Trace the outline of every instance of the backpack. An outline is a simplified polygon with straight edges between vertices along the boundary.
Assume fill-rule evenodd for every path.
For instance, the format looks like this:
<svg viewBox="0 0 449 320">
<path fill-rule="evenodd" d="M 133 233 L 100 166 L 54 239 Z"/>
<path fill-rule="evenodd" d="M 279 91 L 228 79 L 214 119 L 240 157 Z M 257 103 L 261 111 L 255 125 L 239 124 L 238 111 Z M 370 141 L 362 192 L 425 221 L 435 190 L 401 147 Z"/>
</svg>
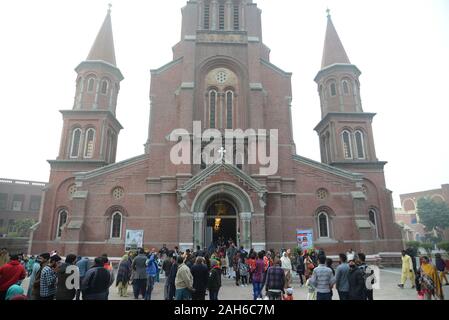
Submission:
<svg viewBox="0 0 449 320">
<path fill-rule="evenodd" d="M 376 282 L 376 280 L 374 270 L 370 269 L 368 265 L 365 264 L 358 267 L 360 268 L 358 269 L 362 270 L 363 274 L 363 279 L 365 283 L 365 287 L 367 282 L 367 279 L 371 277 L 371 285 L 375 284 Z M 370 288 L 366 288 L 370 290 L 372 289 Z"/>
</svg>

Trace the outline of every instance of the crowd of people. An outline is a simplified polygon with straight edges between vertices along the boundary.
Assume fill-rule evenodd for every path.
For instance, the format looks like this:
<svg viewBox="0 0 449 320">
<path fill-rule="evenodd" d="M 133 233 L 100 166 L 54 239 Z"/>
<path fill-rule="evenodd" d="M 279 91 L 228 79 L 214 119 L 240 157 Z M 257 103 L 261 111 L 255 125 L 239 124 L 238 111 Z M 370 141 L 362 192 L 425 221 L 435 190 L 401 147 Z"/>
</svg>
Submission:
<svg viewBox="0 0 449 320">
<path fill-rule="evenodd" d="M 404 289 L 407 280 L 410 280 L 412 289 L 416 289 L 418 294 L 418 298 L 424 300 L 430 300 L 434 299 L 439 300 L 444 300 L 443 284 L 444 285 L 448 286 L 449 284 L 446 274 L 449 273 L 449 260 L 444 260 L 440 253 L 435 254 L 435 259 L 434 264 L 428 256 L 418 257 L 416 250 L 410 248 L 402 251 L 402 267 L 401 282 L 398 284 L 399 288 Z"/>
<path fill-rule="evenodd" d="M 294 300 L 292 287 L 293 273 L 297 273 L 301 287 L 306 286 L 308 300 L 332 300 L 335 287 L 339 300 L 374 300 L 372 286 L 378 281 L 373 270 L 366 263 L 366 256 L 351 249 L 345 253 L 341 253 L 336 263 L 325 255 L 324 250 L 292 250 L 246 251 L 243 247 L 239 248 L 230 240 L 228 243 L 219 242 L 204 249 L 197 247 L 195 251 L 187 249 L 182 253 L 177 246 L 171 251 L 164 245 L 158 252 L 155 248 L 148 252 L 141 248 L 127 252 L 114 269 L 106 254 L 92 260 L 86 257 L 68 254 L 63 261 L 58 252 L 44 253 L 36 257 L 32 256 L 9 254 L 5 248 L 0 251 L 0 300 L 108 300 L 110 290 L 114 283 L 120 297 L 128 297 L 128 288 L 131 283 L 134 299 L 151 300 L 155 285 L 160 282 L 161 273 L 165 275 L 164 292 L 164 300 L 205 300 L 207 296 L 211 300 L 218 300 L 223 278 L 235 280 L 235 285 L 241 287 L 252 285 L 252 299 L 257 300 L 263 299 L 276 300 Z M 444 299 L 442 287 L 444 279 L 448 285 L 446 276 L 448 265 L 438 253 L 435 258 L 435 265 L 426 257 L 421 257 L 419 263 L 411 251 L 404 251 L 402 255 L 403 267 L 400 288 L 404 288 L 405 280 L 410 279 L 419 296 L 425 299 Z M 27 292 L 25 292 L 22 283 L 29 276 Z M 79 285 L 75 285 L 74 273 L 79 275 Z"/>
</svg>

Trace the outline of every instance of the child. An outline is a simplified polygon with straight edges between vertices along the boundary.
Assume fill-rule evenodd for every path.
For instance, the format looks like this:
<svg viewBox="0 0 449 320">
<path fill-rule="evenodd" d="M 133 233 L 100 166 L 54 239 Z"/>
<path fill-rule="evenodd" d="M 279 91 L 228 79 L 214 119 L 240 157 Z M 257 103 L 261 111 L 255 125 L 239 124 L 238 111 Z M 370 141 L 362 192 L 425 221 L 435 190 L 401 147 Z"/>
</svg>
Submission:
<svg viewBox="0 0 449 320">
<path fill-rule="evenodd" d="M 239 265 L 239 269 L 241 281 L 241 285 L 242 287 L 246 287 L 248 283 L 248 280 L 249 270 L 248 266 L 244 261 L 240 260 Z"/>
<path fill-rule="evenodd" d="M 228 264 L 227 260 L 228 260 L 226 256 L 222 256 L 220 260 L 221 264 L 222 272 L 223 275 L 227 275 L 227 270 Z"/>
<path fill-rule="evenodd" d="M 294 300 L 293 295 L 293 288 L 288 288 L 286 291 L 287 294 L 283 296 L 283 300 L 288 301 L 292 301 Z"/>
<path fill-rule="evenodd" d="M 310 284 L 310 279 L 308 279 L 306 283 L 306 286 L 308 290 L 307 299 L 308 300 L 316 300 L 316 291 L 314 287 Z"/>
</svg>

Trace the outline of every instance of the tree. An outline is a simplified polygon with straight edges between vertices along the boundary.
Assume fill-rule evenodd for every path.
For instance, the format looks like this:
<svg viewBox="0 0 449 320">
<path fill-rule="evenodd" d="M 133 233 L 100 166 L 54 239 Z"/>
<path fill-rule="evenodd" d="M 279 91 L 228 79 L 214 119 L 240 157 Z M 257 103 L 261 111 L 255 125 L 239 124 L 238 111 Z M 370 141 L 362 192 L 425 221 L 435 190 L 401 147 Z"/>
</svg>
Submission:
<svg viewBox="0 0 449 320">
<path fill-rule="evenodd" d="M 407 242 L 406 243 L 406 247 L 411 249 L 413 252 L 415 256 L 416 256 L 418 252 L 421 245 L 421 243 L 417 241 L 409 241 Z"/>
<path fill-rule="evenodd" d="M 19 220 L 15 221 L 14 225 L 14 229 L 15 231 L 12 235 L 11 233 L 7 236 L 14 237 L 12 236 L 24 237 L 28 237 L 30 233 L 30 228 L 36 223 L 35 220 L 30 219 L 27 219 L 23 220 Z"/>
<path fill-rule="evenodd" d="M 438 244 L 437 243 L 437 247 L 442 250 L 447 251 L 445 252 L 449 253 L 449 242 L 442 242 Z"/>
<path fill-rule="evenodd" d="M 421 242 L 420 247 L 425 250 L 428 255 L 430 255 L 433 249 L 434 249 L 434 245 L 430 243 L 422 243 Z"/>
<path fill-rule="evenodd" d="M 418 207 L 417 213 L 420 219 L 420 221 L 429 231 L 433 230 L 437 227 L 442 229 L 449 228 L 449 207 L 446 203 L 442 202 L 436 202 L 429 198 L 423 198 L 418 200 Z"/>
</svg>

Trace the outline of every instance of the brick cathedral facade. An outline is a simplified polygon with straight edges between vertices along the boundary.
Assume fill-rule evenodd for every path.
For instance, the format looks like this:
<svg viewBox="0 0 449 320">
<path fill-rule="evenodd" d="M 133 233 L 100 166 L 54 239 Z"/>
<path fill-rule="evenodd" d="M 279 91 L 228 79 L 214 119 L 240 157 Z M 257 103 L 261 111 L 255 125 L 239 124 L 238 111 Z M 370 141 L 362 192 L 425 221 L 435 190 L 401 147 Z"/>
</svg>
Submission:
<svg viewBox="0 0 449 320">
<path fill-rule="evenodd" d="M 173 47 L 173 60 L 160 68 L 151 71 L 151 110 L 148 137 L 143 154 L 116 164 L 117 139 L 122 127 L 116 116 L 117 98 L 123 76 L 116 63 L 110 10 L 88 56 L 77 68 L 76 91 L 73 110 L 62 110 L 63 129 L 58 158 L 50 161 L 51 169 L 39 222 L 32 234 L 31 252 L 36 253 L 55 249 L 64 254 L 72 252 L 92 256 L 106 252 L 112 256 L 121 256 L 125 248 L 126 230 L 144 230 L 144 247 L 179 246 L 183 248 L 198 246 L 206 247 L 219 236 L 231 238 L 246 248 L 264 249 L 296 247 L 296 229 L 313 229 L 315 246 L 334 254 L 351 248 L 371 254 L 400 251 L 403 247 L 399 228 L 395 225 L 391 193 L 385 186 L 384 162 L 377 160 L 372 125 L 375 114 L 364 112 L 360 96 L 359 69 L 350 62 L 329 15 L 322 64 L 316 78 L 321 103 L 322 119 L 316 127 L 321 149 L 321 163 L 297 155 L 293 137 L 291 111 L 292 104 L 291 75 L 270 63 L 270 49 L 262 42 L 261 11 L 252 0 L 224 1 L 190 0 L 182 10 L 181 41 Z M 201 164 L 172 164 L 169 152 L 175 144 L 166 138 L 174 129 L 184 128 L 192 138 L 193 121 L 201 121 L 203 130 L 214 128 L 222 132 L 226 129 L 278 129 L 279 149 L 279 169 L 275 175 L 260 175 L 260 165 L 219 163 L 206 166 Z M 244 158 L 249 140 L 245 141 Z"/>
</svg>

